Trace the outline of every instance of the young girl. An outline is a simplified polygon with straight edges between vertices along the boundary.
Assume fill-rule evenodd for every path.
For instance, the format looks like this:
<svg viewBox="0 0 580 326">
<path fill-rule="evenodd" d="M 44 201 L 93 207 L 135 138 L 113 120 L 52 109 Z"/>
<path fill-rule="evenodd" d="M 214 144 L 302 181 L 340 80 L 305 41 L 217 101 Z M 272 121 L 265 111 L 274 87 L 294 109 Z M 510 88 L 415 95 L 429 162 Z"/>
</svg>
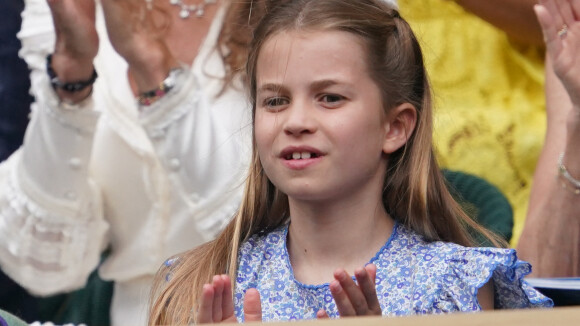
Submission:
<svg viewBox="0 0 580 326">
<path fill-rule="evenodd" d="M 518 260 L 513 249 L 473 248 L 466 229 L 472 228 L 487 235 L 464 214 L 448 192 L 433 156 L 431 141 L 432 112 L 429 85 L 418 43 L 407 23 L 388 5 L 378 0 L 296 0 L 284 2 L 266 16 L 255 32 L 247 68 L 248 85 L 254 112 L 254 155 L 243 203 L 235 219 L 216 240 L 167 262 L 171 269 L 160 271 L 160 290 L 155 295 L 150 321 L 151 325 L 261 320 L 266 321 L 373 314 L 402 315 L 481 310 L 485 308 L 546 307 L 552 302 L 523 282 L 522 277 L 530 272 L 530 265 Z M 346 271 L 354 271 L 353 278 Z"/>
</svg>

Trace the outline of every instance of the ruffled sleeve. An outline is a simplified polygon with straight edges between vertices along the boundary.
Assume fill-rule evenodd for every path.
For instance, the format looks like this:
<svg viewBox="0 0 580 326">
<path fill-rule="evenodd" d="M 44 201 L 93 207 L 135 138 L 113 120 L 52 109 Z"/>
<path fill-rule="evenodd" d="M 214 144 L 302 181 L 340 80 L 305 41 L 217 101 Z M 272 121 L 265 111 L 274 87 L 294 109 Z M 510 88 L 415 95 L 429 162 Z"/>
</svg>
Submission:
<svg viewBox="0 0 580 326">
<path fill-rule="evenodd" d="M 482 309 L 477 300 L 478 290 L 492 278 L 494 286 L 494 304 L 496 309 L 536 308 L 553 306 L 552 300 L 546 297 L 529 285 L 523 278 L 531 272 L 531 265 L 518 259 L 515 250 L 511 249 L 483 248 L 470 248 L 454 247 L 446 262 L 448 267 L 447 272 L 442 274 L 440 280 L 440 294 L 433 303 L 434 309 L 442 311 L 473 311 Z"/>
<path fill-rule="evenodd" d="M 23 14 L 23 24 L 19 37 L 22 43 L 20 54 L 26 61 L 31 71 L 31 83 L 36 102 L 32 106 L 32 117 L 28 127 L 23 147 L 0 165 L 0 250 L 0 264 L 4 272 L 31 292 L 38 295 L 48 295 L 83 287 L 89 275 L 99 263 L 100 254 L 107 242 L 108 225 L 103 218 L 100 192 L 96 184 L 88 177 L 90 155 L 94 131 L 100 115 L 92 110 L 94 102 L 90 98 L 77 105 L 67 105 L 60 102 L 50 85 L 45 70 L 45 58 L 54 45 L 53 27 L 50 12 L 45 0 L 28 0 Z"/>
</svg>

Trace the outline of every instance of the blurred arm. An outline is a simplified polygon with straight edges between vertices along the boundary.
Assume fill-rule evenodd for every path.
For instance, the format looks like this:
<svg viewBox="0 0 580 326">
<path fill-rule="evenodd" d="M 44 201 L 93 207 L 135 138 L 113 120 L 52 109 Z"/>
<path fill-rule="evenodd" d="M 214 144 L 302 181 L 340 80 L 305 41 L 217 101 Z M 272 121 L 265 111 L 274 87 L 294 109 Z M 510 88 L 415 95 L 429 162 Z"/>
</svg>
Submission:
<svg viewBox="0 0 580 326">
<path fill-rule="evenodd" d="M 580 179 L 580 151 L 576 150 L 574 144 L 580 144 L 580 108 L 573 109 L 570 99 L 561 82 L 555 75 L 549 59 L 547 60 L 546 73 L 547 127 L 545 142 L 536 167 L 526 222 L 517 248 L 521 258 L 532 263 L 533 269 L 532 275 L 536 277 L 567 277 L 580 276 L 580 196 L 562 186 L 562 179 L 558 175 L 558 156 L 563 152 L 565 156 L 564 164 L 572 176 Z"/>
<path fill-rule="evenodd" d="M 523 43 L 538 45 L 542 45 L 543 41 L 541 29 L 533 10 L 533 5 L 537 3 L 537 0 L 456 0 L 457 3 L 467 10 L 480 17 L 495 26 L 505 31 L 513 39 Z"/>
</svg>

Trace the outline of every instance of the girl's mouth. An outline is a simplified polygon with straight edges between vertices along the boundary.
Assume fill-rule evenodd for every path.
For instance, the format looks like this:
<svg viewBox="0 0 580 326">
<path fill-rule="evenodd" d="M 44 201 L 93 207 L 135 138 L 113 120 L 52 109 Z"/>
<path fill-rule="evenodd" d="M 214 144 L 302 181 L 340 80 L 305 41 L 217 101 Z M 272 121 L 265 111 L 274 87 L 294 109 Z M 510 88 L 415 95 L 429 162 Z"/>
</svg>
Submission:
<svg viewBox="0 0 580 326">
<path fill-rule="evenodd" d="M 285 158 L 287 160 L 296 160 L 305 159 L 316 158 L 320 155 L 319 154 L 311 152 L 293 152 L 293 153 L 286 155 Z"/>
</svg>

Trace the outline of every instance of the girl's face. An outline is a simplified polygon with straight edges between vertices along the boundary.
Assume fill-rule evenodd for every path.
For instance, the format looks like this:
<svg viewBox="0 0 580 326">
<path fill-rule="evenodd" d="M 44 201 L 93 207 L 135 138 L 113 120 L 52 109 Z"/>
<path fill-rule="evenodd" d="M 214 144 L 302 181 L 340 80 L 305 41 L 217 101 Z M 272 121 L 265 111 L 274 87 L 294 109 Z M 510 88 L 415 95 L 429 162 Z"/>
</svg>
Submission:
<svg viewBox="0 0 580 326">
<path fill-rule="evenodd" d="M 368 73 L 365 50 L 358 38 L 350 33 L 338 31 L 304 32 L 291 32 L 278 33 L 267 40 L 260 51 L 257 64 L 256 85 L 255 135 L 258 153 L 265 172 L 274 185 L 289 196 L 290 200 L 309 201 L 331 201 L 363 195 L 380 196 L 386 167 L 385 149 L 389 127 L 383 108 L 381 93 Z"/>
</svg>

